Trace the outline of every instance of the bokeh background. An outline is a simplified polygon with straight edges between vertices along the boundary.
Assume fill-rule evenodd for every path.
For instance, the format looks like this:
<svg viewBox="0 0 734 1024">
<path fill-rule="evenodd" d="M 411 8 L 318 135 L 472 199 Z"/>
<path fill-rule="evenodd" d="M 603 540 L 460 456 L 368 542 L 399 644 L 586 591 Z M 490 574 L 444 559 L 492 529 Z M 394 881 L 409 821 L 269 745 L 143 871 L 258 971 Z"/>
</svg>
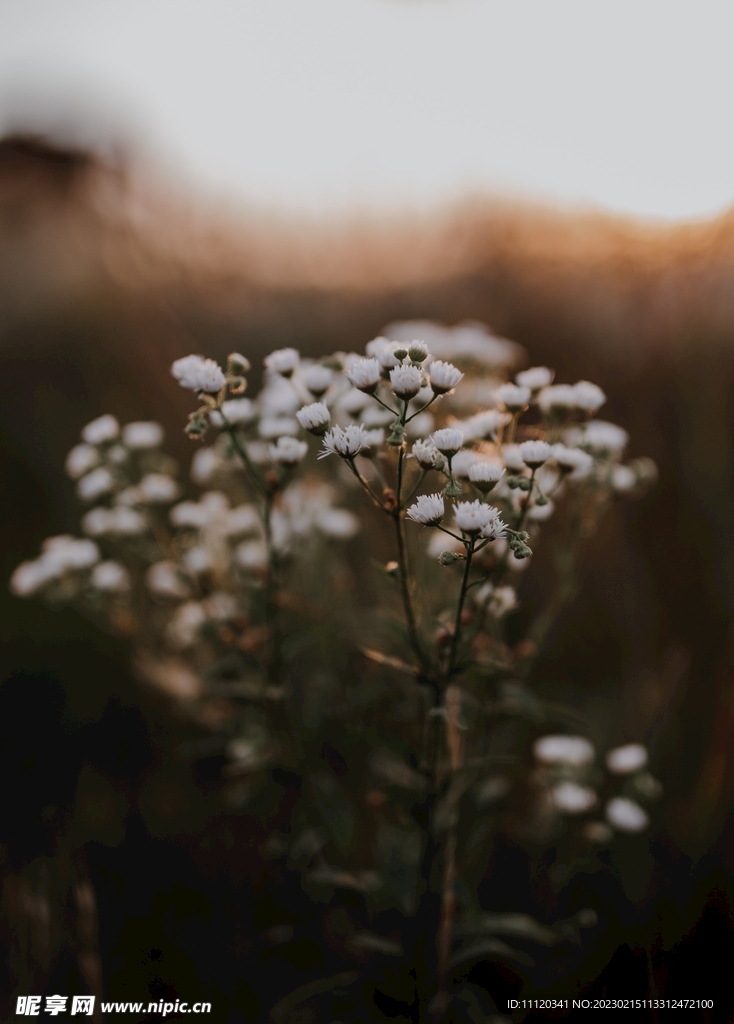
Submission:
<svg viewBox="0 0 734 1024">
<path fill-rule="evenodd" d="M 721 988 L 734 947 L 731 899 L 734 891 L 733 438 L 734 427 L 734 142 L 727 128 L 734 73 L 727 51 L 734 14 L 724 3 L 504 4 L 487 0 L 274 0 L 269 4 L 151 0 L 117 5 L 80 0 L 5 0 L 0 9 L 0 314 L 3 573 L 34 554 L 43 536 L 75 529 L 75 502 L 61 465 L 83 424 L 100 413 L 161 420 L 182 464 L 190 454 L 180 430 L 188 405 L 166 376 L 172 359 L 193 350 L 221 357 L 234 348 L 254 357 L 291 343 L 307 353 L 359 347 L 395 319 L 479 320 L 525 346 L 530 362 L 554 365 L 561 379 L 591 378 L 609 393 L 608 416 L 631 431 L 634 455 L 650 454 L 660 465 L 660 484 L 644 502 L 613 514 L 596 540 L 581 594 L 560 623 L 540 670 L 545 684 L 605 719 L 609 741 L 644 740 L 666 791 L 648 838 L 621 848 L 596 898 L 605 924 L 569 976 L 492 976 L 494 991 L 645 996 L 652 982 L 663 995 L 719 997 L 715 1020 L 731 1012 Z M 339 926 L 312 917 L 295 884 L 262 863 L 269 826 L 206 799 L 220 766 L 192 736 L 184 757 L 174 708 L 130 679 L 125 646 L 70 612 L 56 612 L 2 595 L 1 608 L 2 851 L 5 1017 L 12 992 L 93 991 L 114 998 L 211 998 L 223 1022 L 263 1020 L 278 996 L 339 962 Z M 531 882 L 518 868 L 509 894 L 493 893 L 499 909 L 514 909 Z M 286 910 L 300 920 L 296 941 L 283 941 Z M 387 1008 L 410 1020 L 409 1005 Z"/>
</svg>

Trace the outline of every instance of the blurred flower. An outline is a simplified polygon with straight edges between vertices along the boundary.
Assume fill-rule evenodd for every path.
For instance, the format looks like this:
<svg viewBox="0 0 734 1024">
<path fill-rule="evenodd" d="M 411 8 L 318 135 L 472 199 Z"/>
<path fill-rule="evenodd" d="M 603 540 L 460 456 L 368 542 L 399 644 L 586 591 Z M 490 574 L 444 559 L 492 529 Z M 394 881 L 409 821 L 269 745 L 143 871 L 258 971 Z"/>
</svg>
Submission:
<svg viewBox="0 0 734 1024">
<path fill-rule="evenodd" d="M 288 436 L 283 436 L 278 438 L 277 444 L 270 446 L 270 456 L 272 460 L 287 466 L 294 466 L 301 462 L 308 452 L 308 445 L 304 442 Z"/>
<path fill-rule="evenodd" d="M 77 479 L 87 473 L 98 464 L 100 457 L 96 447 L 88 444 L 79 444 L 70 450 L 66 458 L 65 467 L 67 474 L 73 479 Z"/>
<path fill-rule="evenodd" d="M 90 585 L 100 591 L 108 593 L 123 593 L 130 589 L 130 581 L 128 571 L 119 563 L 112 560 L 98 563 L 93 569 L 90 578 Z"/>
<path fill-rule="evenodd" d="M 564 735 L 548 735 L 540 738 L 534 743 L 533 752 L 537 760 L 546 764 L 560 763 L 578 767 L 589 763 L 594 760 L 595 753 L 593 745 L 584 737 Z"/>
<path fill-rule="evenodd" d="M 303 407 L 296 414 L 296 418 L 302 428 L 316 435 L 320 435 L 325 432 L 330 421 L 330 413 L 328 408 L 323 402 L 316 402 Z"/>
<path fill-rule="evenodd" d="M 337 426 L 333 427 L 324 437 L 323 442 L 324 447 L 317 458 L 321 459 L 331 454 L 336 454 L 345 459 L 352 459 L 366 446 L 364 426 L 350 425 L 344 430 Z"/>
<path fill-rule="evenodd" d="M 109 414 L 105 414 L 86 425 L 81 432 L 82 439 L 88 444 L 93 445 L 97 445 L 112 441 L 118 437 L 120 429 L 119 424 L 115 417 Z"/>
<path fill-rule="evenodd" d="M 80 499 L 84 501 L 92 501 L 109 492 L 113 487 L 114 482 L 111 473 L 105 467 L 99 467 L 80 479 L 77 484 L 77 493 Z"/>
<path fill-rule="evenodd" d="M 162 426 L 156 422 L 137 421 L 129 423 L 123 428 L 122 435 L 123 442 L 129 449 L 148 449 L 160 446 L 163 440 L 164 434 Z"/>
<path fill-rule="evenodd" d="M 551 796 L 555 807 L 558 811 L 569 814 L 581 814 L 591 809 L 597 801 L 597 796 L 594 790 L 569 781 L 565 781 L 551 788 Z"/>
<path fill-rule="evenodd" d="M 544 441 L 540 440 L 528 440 L 519 445 L 520 454 L 525 464 L 531 469 L 537 469 L 547 461 L 551 454 L 551 446 Z"/>
<path fill-rule="evenodd" d="M 430 385 L 433 391 L 437 394 L 444 394 L 453 390 L 463 377 L 464 375 L 459 369 L 452 364 L 441 360 L 436 360 L 431 363 L 429 369 L 430 381 Z"/>
<path fill-rule="evenodd" d="M 554 372 L 547 367 L 543 366 L 536 366 L 520 372 L 516 374 L 515 379 L 518 386 L 529 389 L 531 392 L 535 392 L 550 385 L 554 378 Z"/>
<path fill-rule="evenodd" d="M 175 360 L 170 371 L 182 387 L 198 392 L 217 393 L 223 387 L 225 380 L 224 374 L 219 365 L 213 359 L 209 359 L 196 355 L 191 355 Z"/>
<path fill-rule="evenodd" d="M 647 764 L 648 756 L 646 748 L 642 744 L 633 743 L 614 748 L 607 753 L 606 760 L 607 769 L 615 774 L 626 774 L 640 770 Z"/>
<path fill-rule="evenodd" d="M 264 364 L 267 370 L 274 374 L 278 374 L 284 377 L 290 377 L 299 364 L 300 358 L 299 352 L 292 348 L 284 348 L 273 352 L 264 359 Z"/>
<path fill-rule="evenodd" d="M 617 830 L 630 833 L 637 833 L 647 828 L 649 824 L 648 816 L 641 806 L 635 802 L 623 797 L 615 797 L 607 803 L 605 812 L 608 822 Z"/>
<path fill-rule="evenodd" d="M 529 387 L 523 387 L 510 383 L 506 383 L 498 388 L 497 393 L 497 398 L 504 406 L 508 412 L 515 414 L 523 411 L 529 403 L 531 395 Z"/>
</svg>

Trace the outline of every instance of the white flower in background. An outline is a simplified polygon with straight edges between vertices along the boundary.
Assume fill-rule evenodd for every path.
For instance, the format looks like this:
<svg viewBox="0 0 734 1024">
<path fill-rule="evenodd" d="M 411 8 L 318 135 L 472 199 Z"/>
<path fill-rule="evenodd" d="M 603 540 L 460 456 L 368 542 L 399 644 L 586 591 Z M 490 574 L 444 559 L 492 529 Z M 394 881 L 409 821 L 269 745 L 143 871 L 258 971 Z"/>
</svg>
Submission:
<svg viewBox="0 0 734 1024">
<path fill-rule="evenodd" d="M 548 387 L 552 382 L 554 378 L 554 371 L 544 366 L 536 366 L 517 373 L 515 377 L 515 381 L 519 387 L 527 388 L 532 392 L 536 392 L 543 388 Z"/>
<path fill-rule="evenodd" d="M 490 517 L 485 525 L 481 528 L 481 536 L 486 539 L 495 540 L 504 536 L 506 527 L 505 523 L 502 521 L 499 509 L 492 506 L 484 506 L 490 510 Z"/>
<path fill-rule="evenodd" d="M 437 394 L 444 394 L 453 390 L 465 374 L 452 364 L 441 360 L 436 360 L 431 363 L 429 368 L 430 384 L 432 391 Z"/>
<path fill-rule="evenodd" d="M 89 536 L 135 536 L 145 533 L 147 529 L 147 522 L 143 515 L 136 510 L 126 506 L 117 506 L 110 509 L 102 507 L 93 508 L 82 518 L 82 528 Z"/>
<path fill-rule="evenodd" d="M 76 490 L 80 499 L 84 501 L 93 501 L 112 490 L 114 483 L 111 473 L 104 466 L 93 470 L 78 481 Z"/>
<path fill-rule="evenodd" d="M 11 592 L 19 597 L 31 597 L 40 591 L 45 585 L 59 577 L 60 573 L 58 566 L 53 559 L 46 559 L 42 557 L 35 560 L 23 562 L 17 566 L 10 578 L 9 585 Z"/>
<path fill-rule="evenodd" d="M 426 548 L 428 555 L 433 558 L 438 558 L 445 551 L 449 551 L 456 554 L 463 554 L 465 550 L 463 542 L 457 538 L 440 531 L 429 531 L 428 535 L 429 539 Z"/>
<path fill-rule="evenodd" d="M 385 431 L 381 428 L 364 430 L 363 437 L 363 453 L 368 455 L 378 449 L 384 444 L 385 438 Z"/>
<path fill-rule="evenodd" d="M 393 368 L 390 372 L 390 382 L 392 389 L 397 396 L 404 400 L 409 400 L 415 397 L 421 388 L 421 371 L 414 365 L 408 363 L 404 363 Z"/>
<path fill-rule="evenodd" d="M 267 465 L 270 461 L 270 445 L 263 441 L 258 441 L 254 442 L 250 442 L 246 444 L 246 451 L 250 462 L 256 465 Z"/>
<path fill-rule="evenodd" d="M 430 439 L 438 450 L 445 456 L 449 458 L 453 457 L 461 448 L 464 442 L 464 435 L 461 429 L 453 428 L 442 428 L 432 434 Z"/>
<path fill-rule="evenodd" d="M 544 522 L 551 518 L 555 510 L 555 505 L 553 501 L 548 499 L 544 505 L 535 504 L 531 506 L 527 513 L 528 519 L 534 522 Z"/>
<path fill-rule="evenodd" d="M 230 513 L 230 503 L 226 495 L 218 491 L 210 491 L 202 495 L 199 502 L 185 501 L 177 505 L 170 511 L 169 516 L 172 523 L 177 526 L 200 528 L 206 527 L 216 522 L 225 522 L 227 517 Z"/>
<path fill-rule="evenodd" d="M 308 445 L 304 442 L 288 436 L 283 436 L 278 438 L 277 444 L 270 446 L 270 456 L 272 460 L 286 466 L 293 466 L 301 462 L 308 452 Z"/>
<path fill-rule="evenodd" d="M 641 744 L 633 743 L 617 747 L 608 752 L 606 758 L 606 764 L 609 771 L 615 774 L 625 774 L 635 772 L 645 767 L 648 759 L 647 749 Z"/>
<path fill-rule="evenodd" d="M 309 392 L 318 398 L 322 396 L 327 391 L 331 384 L 333 379 L 333 371 L 327 367 L 317 363 L 310 366 L 303 372 L 302 379 Z"/>
<path fill-rule="evenodd" d="M 452 458 L 452 471 L 455 478 L 460 479 L 467 479 L 471 468 L 478 461 L 478 453 L 469 449 L 462 449 Z"/>
<path fill-rule="evenodd" d="M 284 377 L 290 377 L 299 364 L 300 360 L 300 355 L 298 351 L 292 348 L 284 348 L 273 352 L 264 359 L 264 364 L 267 370 L 274 374 L 278 374 Z"/>
<path fill-rule="evenodd" d="M 370 394 L 374 391 L 381 379 L 381 367 L 379 361 L 375 358 L 364 358 L 356 361 L 349 369 L 346 374 L 348 380 L 357 390 L 366 394 Z"/>
<path fill-rule="evenodd" d="M 501 524 L 501 531 L 505 529 L 499 518 L 499 510 L 480 501 L 476 500 L 471 502 L 460 502 L 454 505 L 455 519 L 457 527 L 464 533 L 468 535 L 476 535 L 482 532 L 487 528 L 496 529 L 495 524 Z"/>
<path fill-rule="evenodd" d="M 468 474 L 468 479 L 481 491 L 486 494 L 492 490 L 499 482 L 502 478 L 505 472 L 505 468 L 498 463 L 484 460 L 476 461 L 469 467 Z"/>
<path fill-rule="evenodd" d="M 266 385 L 257 397 L 257 404 L 262 416 L 275 416 L 292 415 L 302 404 L 301 398 L 291 381 L 282 376 L 275 375 L 268 377 Z"/>
<path fill-rule="evenodd" d="M 606 804 L 605 814 L 608 822 L 616 829 L 623 832 L 634 833 L 641 832 L 649 826 L 649 819 L 647 814 L 641 806 L 632 800 L 622 797 L 615 797 Z"/>
<path fill-rule="evenodd" d="M 407 510 L 407 516 L 417 523 L 424 525 L 434 525 L 440 522 L 443 518 L 445 511 L 444 499 L 443 495 L 439 493 L 428 495 L 421 495 L 417 498 L 415 503 Z"/>
<path fill-rule="evenodd" d="M 226 424 L 230 426 L 241 425 L 249 425 L 257 418 L 257 410 L 254 403 L 250 399 L 244 398 L 238 398 L 225 401 L 221 406 L 221 412 L 213 409 L 209 414 L 210 422 L 219 429 Z"/>
<path fill-rule="evenodd" d="M 388 342 L 376 352 L 375 355 L 383 371 L 387 372 L 398 365 L 400 361 L 394 354 L 395 350 L 402 347 L 400 343 L 396 342 Z"/>
<path fill-rule="evenodd" d="M 182 566 L 187 573 L 192 576 L 196 576 L 214 569 L 215 559 L 214 554 L 211 549 L 202 545 L 197 545 L 188 549 L 184 554 L 181 560 Z"/>
<path fill-rule="evenodd" d="M 202 602 L 206 614 L 209 619 L 217 621 L 224 621 L 234 619 L 238 614 L 238 608 L 237 603 L 233 595 L 229 593 L 221 591 L 216 591 L 211 594 Z"/>
<path fill-rule="evenodd" d="M 495 587 L 487 582 L 475 591 L 474 598 L 478 605 L 485 606 L 491 615 L 497 619 L 502 618 L 518 607 L 518 601 L 515 589 L 510 586 Z"/>
<path fill-rule="evenodd" d="M 625 430 L 617 425 L 606 421 L 592 420 L 583 427 L 571 432 L 568 441 L 575 441 L 595 454 L 608 455 L 616 457 L 621 455 L 629 440 L 629 436 Z"/>
<path fill-rule="evenodd" d="M 249 571 L 260 571 L 266 569 L 268 562 L 267 550 L 264 543 L 260 541 L 246 541 L 239 545 L 235 552 L 235 557 L 238 565 L 242 568 Z"/>
<path fill-rule="evenodd" d="M 190 473 L 191 478 L 194 483 L 204 486 L 210 483 L 215 473 L 225 465 L 224 461 L 218 450 L 214 447 L 208 447 L 199 449 L 195 452 L 191 462 Z"/>
<path fill-rule="evenodd" d="M 574 396 L 576 408 L 582 411 L 593 414 L 606 402 L 606 396 L 600 387 L 590 382 L 586 381 L 579 381 L 573 387 Z"/>
<path fill-rule="evenodd" d="M 408 355 L 412 362 L 417 363 L 421 363 L 425 361 L 430 354 L 428 345 L 424 341 L 418 340 L 413 340 L 408 347 Z"/>
<path fill-rule="evenodd" d="M 435 419 L 429 411 L 425 411 L 415 416 L 406 423 L 405 431 L 407 436 L 412 440 L 421 438 L 425 435 L 429 434 L 435 429 Z"/>
<path fill-rule="evenodd" d="M 249 504 L 245 504 L 236 507 L 227 512 L 224 518 L 222 532 L 226 536 L 231 538 L 261 531 L 262 527 L 261 518 L 256 506 Z"/>
<path fill-rule="evenodd" d="M 561 415 L 576 407 L 576 393 L 571 385 L 562 384 L 549 386 L 542 389 L 538 397 L 538 405 L 541 411 L 546 415 L 556 414 Z"/>
<path fill-rule="evenodd" d="M 519 445 L 515 444 L 502 445 L 502 456 L 506 469 L 515 474 L 521 474 L 525 469 L 525 465 Z"/>
<path fill-rule="evenodd" d="M 494 439 L 499 428 L 507 424 L 510 420 L 508 413 L 495 409 L 491 409 L 477 413 L 460 424 L 466 440 Z"/>
<path fill-rule="evenodd" d="M 565 781 L 551 788 L 551 797 L 556 810 L 568 814 L 581 814 L 591 809 L 597 801 L 597 796 L 594 790 L 570 781 Z"/>
<path fill-rule="evenodd" d="M 155 448 L 161 445 L 164 437 L 163 427 L 159 423 L 152 421 L 138 421 L 126 424 L 122 431 L 122 441 L 129 449 L 140 450 Z"/>
<path fill-rule="evenodd" d="M 258 425 L 258 432 L 261 437 L 266 440 L 272 440 L 284 436 L 294 436 L 298 434 L 299 430 L 299 426 L 298 422 L 295 418 L 282 416 L 268 416 L 261 419 Z"/>
<path fill-rule="evenodd" d="M 561 444 L 554 444 L 552 448 L 552 456 L 563 473 L 571 473 L 573 479 L 580 479 L 589 472 L 593 465 L 593 460 L 589 453 L 577 448 L 571 448 Z"/>
<path fill-rule="evenodd" d="M 302 428 L 318 436 L 325 432 L 330 421 L 330 413 L 328 407 L 323 402 L 316 402 L 305 406 L 296 413 L 296 418 Z"/>
<path fill-rule="evenodd" d="M 628 494 L 637 486 L 637 478 L 635 473 L 630 467 L 623 465 L 616 465 L 612 468 L 611 477 L 611 481 L 613 489 L 617 494 Z"/>
<path fill-rule="evenodd" d="M 547 461 L 551 454 L 551 446 L 544 441 L 540 440 L 529 440 L 520 444 L 520 453 L 524 463 L 531 469 L 537 469 Z"/>
<path fill-rule="evenodd" d="M 169 561 L 160 561 L 150 566 L 146 573 L 146 584 L 151 593 L 158 596 L 176 599 L 185 599 L 189 593 L 189 588 L 181 577 L 176 563 Z"/>
<path fill-rule="evenodd" d="M 379 336 L 367 343 L 365 350 L 367 356 L 377 358 L 380 352 L 391 345 L 390 341 L 385 337 Z"/>
<path fill-rule="evenodd" d="M 169 476 L 159 473 L 150 473 L 143 477 L 139 485 L 140 498 L 143 503 L 156 504 L 165 504 L 175 501 L 179 496 L 180 490 L 178 484 Z"/>
<path fill-rule="evenodd" d="M 425 441 L 419 440 L 412 445 L 412 453 L 418 463 L 423 469 L 427 470 L 435 468 L 443 462 L 443 457 L 436 447 L 432 440 Z"/>
<path fill-rule="evenodd" d="M 358 517 L 346 509 L 327 507 L 320 512 L 315 518 L 315 526 L 324 535 L 332 538 L 345 540 L 350 538 L 358 532 L 360 526 Z"/>
<path fill-rule="evenodd" d="M 86 425 L 81 432 L 82 439 L 88 444 L 93 445 L 97 445 L 109 442 L 114 440 L 118 437 L 120 429 L 119 424 L 116 418 L 109 414 L 105 414 Z"/>
<path fill-rule="evenodd" d="M 215 360 L 195 355 L 190 355 L 179 359 L 174 362 L 171 369 L 172 374 L 182 387 L 198 392 L 216 393 L 220 391 L 224 384 L 225 378 L 223 371 Z"/>
<path fill-rule="evenodd" d="M 129 590 L 130 584 L 128 571 L 119 563 L 112 560 L 98 563 L 93 569 L 90 578 L 90 583 L 93 588 L 106 593 L 123 593 Z"/>
<path fill-rule="evenodd" d="M 366 446 L 364 426 L 351 424 L 345 430 L 337 426 L 333 427 L 324 437 L 323 442 L 324 447 L 318 457 L 320 459 L 332 454 L 336 454 L 345 459 L 352 459 Z"/>
<path fill-rule="evenodd" d="M 68 454 L 65 463 L 65 468 L 68 476 L 75 480 L 87 473 L 97 465 L 100 457 L 96 447 L 88 444 L 80 444 L 72 448 Z"/>
<path fill-rule="evenodd" d="M 338 400 L 337 405 L 338 410 L 345 413 L 349 416 L 358 416 L 368 404 L 372 404 L 370 400 L 370 396 L 362 392 L 355 388 L 350 388 L 343 393 Z"/>
<path fill-rule="evenodd" d="M 593 745 L 585 737 L 564 735 L 548 735 L 537 739 L 533 747 L 533 753 L 537 760 L 546 764 L 563 764 L 578 767 L 591 763 L 594 759 L 595 753 Z"/>
<path fill-rule="evenodd" d="M 195 643 L 200 629 L 206 621 L 207 617 L 203 607 L 199 602 L 190 601 L 182 605 L 177 609 L 167 627 L 166 635 L 169 642 L 174 648 L 184 649 L 191 646 Z"/>
<path fill-rule="evenodd" d="M 386 426 L 393 423 L 396 415 L 389 410 L 383 408 L 376 404 L 372 403 L 364 409 L 362 416 L 362 422 L 363 426 L 371 428 L 377 428 Z"/>
<path fill-rule="evenodd" d="M 54 559 L 61 570 L 83 570 L 89 568 L 99 560 L 100 556 L 99 550 L 96 544 L 89 540 L 75 538 L 69 535 L 61 535 L 46 539 L 42 545 L 42 554 Z"/>
<path fill-rule="evenodd" d="M 497 390 L 497 400 L 502 403 L 507 411 L 514 414 L 521 412 L 526 408 L 530 401 L 531 393 L 529 387 L 521 387 L 515 384 L 507 383 L 500 386 Z"/>
</svg>

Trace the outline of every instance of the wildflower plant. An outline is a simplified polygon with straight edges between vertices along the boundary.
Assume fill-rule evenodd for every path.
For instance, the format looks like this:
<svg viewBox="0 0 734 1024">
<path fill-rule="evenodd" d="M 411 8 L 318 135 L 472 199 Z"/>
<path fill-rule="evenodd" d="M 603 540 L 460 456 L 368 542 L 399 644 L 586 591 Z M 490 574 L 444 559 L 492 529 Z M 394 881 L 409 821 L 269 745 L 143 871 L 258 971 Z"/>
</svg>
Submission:
<svg viewBox="0 0 734 1024">
<path fill-rule="evenodd" d="M 278 824 L 264 853 L 296 870 L 316 900 L 349 889 L 363 900 L 362 928 L 356 924 L 348 946 L 362 968 L 339 976 L 334 988 L 364 985 L 370 958 L 397 957 L 422 966 L 419 997 L 425 1019 L 461 1019 L 461 1006 L 479 998 L 462 979 L 473 962 L 487 957 L 529 962 L 528 946 L 561 944 L 596 920 L 591 909 L 555 926 L 481 907 L 477 894 L 494 834 L 522 818 L 518 832 L 542 842 L 563 833 L 569 872 L 618 832 L 643 831 L 660 784 L 646 771 L 647 751 L 635 742 L 608 752 L 603 772 L 590 739 L 577 734 L 579 715 L 539 697 L 527 682 L 571 587 L 585 544 L 613 500 L 643 494 L 656 475 L 649 459 L 622 462 L 628 434 L 619 426 L 595 418 L 606 397 L 593 383 L 559 384 L 546 366 L 507 375 L 518 350 L 475 329 L 451 333 L 427 324 L 427 340 L 373 339 L 363 355 L 344 352 L 313 362 L 289 347 L 267 355 L 262 390 L 246 397 L 249 360 L 234 352 L 225 366 L 193 354 L 173 363 L 172 376 L 199 399 L 185 430 L 198 444 L 190 476 L 203 491 L 196 501 L 184 497 L 175 465 L 162 451 L 163 431 L 157 423 L 120 424 L 109 414 L 86 426 L 66 465 L 84 504 L 83 538 L 51 537 L 36 560 L 19 565 L 10 582 L 15 594 L 75 603 L 112 629 L 132 638 L 137 672 L 217 737 L 229 761 L 222 796 L 230 809 L 244 810 L 259 792 L 272 793 L 271 819 Z M 522 601 L 521 583 L 549 521 L 561 513 L 567 521 L 556 589 L 520 638 L 509 627 Z M 277 771 L 297 776 L 301 797 L 283 819 Z M 366 584 L 368 545 L 378 581 Z M 396 928 L 393 907 L 406 923 Z"/>
</svg>

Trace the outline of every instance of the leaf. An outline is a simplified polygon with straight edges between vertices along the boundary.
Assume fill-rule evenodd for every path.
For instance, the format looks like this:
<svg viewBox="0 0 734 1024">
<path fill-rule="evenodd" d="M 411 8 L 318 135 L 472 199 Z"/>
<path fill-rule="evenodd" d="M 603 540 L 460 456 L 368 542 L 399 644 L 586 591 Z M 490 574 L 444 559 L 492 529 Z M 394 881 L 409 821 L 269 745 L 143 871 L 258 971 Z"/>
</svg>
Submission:
<svg viewBox="0 0 734 1024">
<path fill-rule="evenodd" d="M 501 935 L 509 935 L 547 946 L 552 946 L 564 941 L 560 933 L 549 926 L 543 925 L 530 916 L 522 913 L 487 913 L 458 925 L 454 933 L 458 935 L 486 934 Z"/>
<path fill-rule="evenodd" d="M 334 777 L 329 772 L 320 772 L 311 776 L 311 784 L 317 808 L 340 853 L 345 856 L 350 852 L 354 837 L 356 820 L 351 804 Z"/>
<path fill-rule="evenodd" d="M 360 648 L 361 653 L 370 660 L 380 664 L 388 666 L 406 674 L 416 677 L 420 674 L 420 670 L 416 667 L 410 665 L 396 657 L 384 654 L 376 650 L 368 648 Z"/>
<path fill-rule="evenodd" d="M 348 987 L 359 979 L 359 974 L 355 971 L 346 971 L 328 978 L 317 979 L 300 987 L 284 997 L 271 1009 L 270 1017 L 276 1023 L 284 1019 L 288 1012 L 303 1002 L 314 996 Z"/>
<path fill-rule="evenodd" d="M 474 959 L 484 959 L 501 958 L 516 962 L 528 967 L 534 966 L 534 961 L 528 954 L 516 949 L 497 939 L 480 939 L 457 953 L 453 958 L 450 964 L 451 969 Z"/>
<path fill-rule="evenodd" d="M 383 886 L 383 880 L 377 872 L 368 870 L 352 873 L 327 865 L 323 865 L 308 873 L 306 877 L 311 881 L 319 884 L 330 885 L 336 888 L 344 888 L 366 893 L 378 891 Z"/>
<path fill-rule="evenodd" d="M 383 748 L 375 751 L 369 759 L 369 769 L 383 781 L 389 784 L 421 793 L 425 791 L 427 784 L 426 778 L 408 765 L 388 749 Z"/>
<path fill-rule="evenodd" d="M 348 944 L 355 949 L 381 953 L 388 956 L 395 956 L 399 957 L 404 955 L 403 947 L 398 942 L 368 931 L 363 931 L 355 934 L 348 940 Z"/>
</svg>

